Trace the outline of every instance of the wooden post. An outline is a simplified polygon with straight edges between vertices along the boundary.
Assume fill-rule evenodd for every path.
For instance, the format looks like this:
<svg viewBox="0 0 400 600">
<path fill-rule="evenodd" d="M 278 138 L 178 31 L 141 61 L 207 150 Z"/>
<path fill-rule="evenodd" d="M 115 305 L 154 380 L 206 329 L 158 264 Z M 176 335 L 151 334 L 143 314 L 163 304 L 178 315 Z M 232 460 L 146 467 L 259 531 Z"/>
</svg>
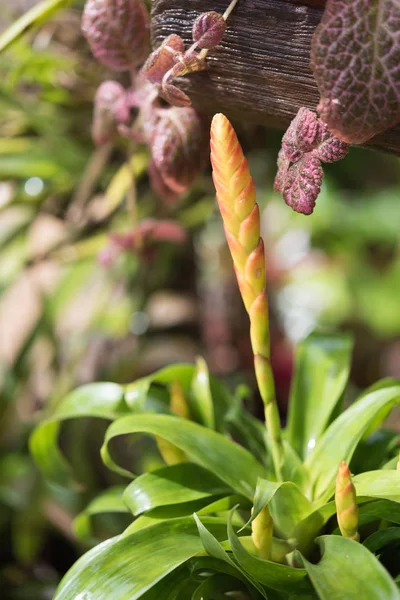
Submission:
<svg viewBox="0 0 400 600">
<path fill-rule="evenodd" d="M 249 121 L 285 129 L 301 105 L 314 110 L 319 100 L 318 90 L 310 68 L 310 48 L 312 35 L 322 15 L 324 0 L 240 0 L 228 21 L 228 26 L 224 39 L 218 48 L 210 52 L 207 59 L 209 67 L 207 71 L 186 76 L 179 84 L 191 98 L 194 106 L 208 113 L 222 112 L 235 121 Z M 152 0 L 152 39 L 154 47 L 159 45 L 164 38 L 173 32 L 181 35 L 187 44 L 191 43 L 191 30 L 194 19 L 202 12 L 213 10 L 223 13 L 228 4 L 228 0 Z M 368 144 L 377 148 L 400 155 L 400 125 L 372 139 Z"/>
</svg>

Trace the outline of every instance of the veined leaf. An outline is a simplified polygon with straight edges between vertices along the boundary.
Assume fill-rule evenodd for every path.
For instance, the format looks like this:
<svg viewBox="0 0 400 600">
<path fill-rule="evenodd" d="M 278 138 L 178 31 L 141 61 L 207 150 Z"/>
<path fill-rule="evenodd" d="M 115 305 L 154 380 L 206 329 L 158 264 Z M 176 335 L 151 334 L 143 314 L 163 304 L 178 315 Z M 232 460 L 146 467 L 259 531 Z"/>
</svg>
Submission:
<svg viewBox="0 0 400 600">
<path fill-rule="evenodd" d="M 316 333 L 309 336 L 297 346 L 295 371 L 290 394 L 288 420 L 288 440 L 301 458 L 306 457 L 314 447 L 329 423 L 333 413 L 342 396 L 348 379 L 352 348 L 352 342 L 348 336 L 340 335 L 325 335 Z"/>
<path fill-rule="evenodd" d="M 375 135 L 393 126 L 400 121 L 400 76 L 398 68 L 400 61 L 400 5 L 398 0 L 328 0 L 325 9 L 322 20 L 313 37 L 311 59 L 313 71 L 321 95 L 321 99 L 318 110 L 330 131 L 345 141 L 351 143 L 363 143 Z"/>
<path fill-rule="evenodd" d="M 318 539 L 323 555 L 318 564 L 313 564 L 304 559 L 305 567 L 316 589 L 321 600 L 358 600 L 362 598 L 373 600 L 400 600 L 400 594 L 391 577 L 375 556 L 361 544 L 352 540 L 339 536 L 323 536 Z M 356 580 L 354 574 L 358 575 Z"/>
<path fill-rule="evenodd" d="M 41 24 L 52 16 L 56 12 L 74 3 L 77 0 L 44 0 L 35 5 L 10 26 L 0 37 L 0 52 L 2 52 L 18 39 L 31 28 Z"/>
<path fill-rule="evenodd" d="M 104 463 L 113 470 L 125 476 L 132 477 L 132 473 L 118 466 L 109 453 L 109 443 L 113 438 L 123 435 L 137 433 L 144 433 L 164 438 L 185 452 L 189 459 L 212 472 L 235 491 L 247 498 L 252 499 L 256 485 L 257 479 L 265 474 L 264 469 L 253 457 L 250 453 L 240 446 L 222 435 L 192 422 L 168 415 L 144 414 L 139 414 L 134 416 L 124 417 L 114 422 L 107 430 L 104 443 L 101 452 Z"/>
<path fill-rule="evenodd" d="M 138 476 L 124 491 L 124 501 L 134 515 L 162 506 L 185 503 L 214 496 L 230 494 L 230 488 L 209 471 L 194 463 L 181 463 Z"/>
<path fill-rule="evenodd" d="M 138 531 L 128 536 L 114 538 L 96 546 L 77 561 L 62 580 L 56 593 L 54 600 L 75 600 L 83 594 L 92 600 L 108 600 L 113 597 L 122 600 L 136 600 L 163 578 L 202 550 L 202 545 L 193 516 L 166 521 Z M 226 537 L 226 521 L 205 517 L 203 521 L 216 539 L 221 540 Z"/>
<path fill-rule="evenodd" d="M 314 499 L 328 500 L 332 494 L 339 464 L 343 460 L 349 463 L 358 443 L 365 433 L 373 425 L 377 428 L 380 419 L 384 419 L 390 409 L 400 401 L 400 384 L 393 384 L 388 387 L 382 387 L 368 391 L 357 401 L 353 404 L 332 423 L 321 437 L 313 451 L 308 457 L 305 464 L 309 471 L 313 487 Z"/>
<path fill-rule="evenodd" d="M 124 399 L 124 391 L 122 387 L 113 383 L 96 383 L 83 386 L 72 392 L 59 404 L 51 417 L 40 424 L 33 432 L 30 439 L 30 450 L 36 462 L 46 477 L 62 486 L 68 485 L 71 481 L 71 474 L 69 466 L 59 449 L 57 444 L 60 425 L 60 422 L 69 419 L 81 417 L 93 417 L 111 420 L 127 412 L 127 408 Z"/>
</svg>

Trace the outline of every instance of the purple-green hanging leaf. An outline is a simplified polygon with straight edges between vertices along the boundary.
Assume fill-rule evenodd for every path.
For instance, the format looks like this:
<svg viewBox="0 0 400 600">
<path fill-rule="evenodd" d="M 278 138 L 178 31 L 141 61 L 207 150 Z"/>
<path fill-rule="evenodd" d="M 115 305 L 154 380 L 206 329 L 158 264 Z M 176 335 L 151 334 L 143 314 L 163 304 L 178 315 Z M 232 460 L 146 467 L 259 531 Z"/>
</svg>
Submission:
<svg viewBox="0 0 400 600">
<path fill-rule="evenodd" d="M 310 154 L 306 154 L 301 160 L 293 164 L 288 170 L 282 194 L 286 203 L 297 212 L 308 215 L 312 213 L 321 187 L 323 176 L 322 168 L 319 160 Z"/>
<path fill-rule="evenodd" d="M 180 107 L 187 107 L 191 105 L 191 101 L 189 97 L 180 89 L 174 85 L 169 83 L 165 83 L 160 86 L 158 91 L 160 96 L 167 102 L 173 106 Z"/>
<path fill-rule="evenodd" d="M 282 147 L 278 156 L 278 170 L 274 184 L 274 189 L 282 194 L 286 203 L 296 211 L 307 215 L 312 213 L 322 184 L 323 176 L 321 162 L 333 162 L 344 158 L 349 149 L 349 145 L 330 133 L 326 126 L 316 114 L 302 106 L 292 121 L 282 139 Z"/>
<path fill-rule="evenodd" d="M 184 43 L 181 37 L 175 34 L 170 34 L 156 50 L 152 52 L 141 69 L 141 73 L 152 83 L 161 83 L 167 72 L 172 69 L 184 52 Z"/>
<path fill-rule="evenodd" d="M 141 0 L 87 0 L 82 17 L 82 30 L 89 43 L 94 56 L 101 62 L 113 70 L 120 71 L 134 69 L 143 63 L 149 51 L 149 14 L 145 5 Z"/>
<path fill-rule="evenodd" d="M 167 189 L 179 195 L 185 193 L 190 187 L 203 168 L 208 148 L 208 136 L 204 121 L 192 107 L 172 107 L 167 109 L 159 109 L 156 122 L 150 132 L 151 137 L 149 143 L 151 149 L 153 164 L 153 177 L 155 171 L 161 178 Z"/>
<path fill-rule="evenodd" d="M 105 81 L 99 87 L 95 95 L 94 112 L 92 127 L 92 137 L 97 146 L 110 142 L 118 133 L 117 127 L 119 123 L 125 123 L 129 118 L 129 101 L 125 90 L 121 84 L 115 81 Z"/>
<path fill-rule="evenodd" d="M 192 34 L 194 42 L 196 42 L 199 47 L 203 49 L 211 49 L 216 47 L 221 41 L 224 35 L 226 28 L 226 22 L 222 15 L 213 10 L 202 14 L 196 19 L 193 25 Z"/>
<path fill-rule="evenodd" d="M 314 75 L 321 95 L 318 111 L 332 133 L 348 143 L 363 143 L 375 135 L 400 122 L 400 0 L 328 0 L 320 25 L 316 29 L 313 39 L 311 56 Z"/>
</svg>

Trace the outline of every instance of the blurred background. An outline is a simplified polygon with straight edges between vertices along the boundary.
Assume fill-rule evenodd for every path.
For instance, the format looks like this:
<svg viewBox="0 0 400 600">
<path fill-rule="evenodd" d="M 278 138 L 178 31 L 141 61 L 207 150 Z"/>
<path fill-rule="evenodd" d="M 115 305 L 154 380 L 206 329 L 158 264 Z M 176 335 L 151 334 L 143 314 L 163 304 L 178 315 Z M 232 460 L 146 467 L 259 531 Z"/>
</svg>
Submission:
<svg viewBox="0 0 400 600">
<path fill-rule="evenodd" d="M 84 420 L 71 424 L 61 441 L 86 488 L 79 490 L 58 490 L 45 484 L 29 456 L 28 437 L 34 426 L 71 388 L 100 379 L 125 383 L 172 362 L 192 361 L 201 353 L 212 371 L 234 387 L 243 381 L 254 391 L 247 318 L 239 296 L 214 197 L 209 165 L 182 202 L 171 208 L 150 190 L 147 167 L 149 158 L 146 148 L 138 146 L 131 163 L 136 179 L 139 218 L 174 219 L 182 235 L 171 241 L 150 240 L 145 252 L 117 242 L 132 230 L 126 197 L 131 182 L 124 143 L 95 149 L 90 134 L 93 97 L 100 82 L 112 75 L 93 58 L 80 31 L 81 2 L 76 3 L 29 32 L 0 57 L 0 597 L 12 600 L 51 598 L 58 580 L 88 544 L 78 540 L 71 524 L 74 517 L 98 491 L 119 480 L 100 466 L 99 451 L 105 424 Z M 314 214 L 309 217 L 294 214 L 272 190 L 281 133 L 235 122 L 257 186 L 265 244 L 272 327 L 272 359 L 283 416 L 291 380 L 293 347 L 315 327 L 351 331 L 356 339 L 350 385 L 355 392 L 385 376 L 400 377 L 400 161 L 396 157 L 354 147 L 343 162 L 325 166 L 326 180 Z M 1 0 L 0 33 L 36 2 L 32 0 Z M 112 534 L 114 525 L 105 518 L 99 525 L 99 538 Z M 390 424 L 400 429 L 400 419 L 394 415 Z M 259 405 L 255 395 L 252 409 L 257 414 Z"/>
</svg>

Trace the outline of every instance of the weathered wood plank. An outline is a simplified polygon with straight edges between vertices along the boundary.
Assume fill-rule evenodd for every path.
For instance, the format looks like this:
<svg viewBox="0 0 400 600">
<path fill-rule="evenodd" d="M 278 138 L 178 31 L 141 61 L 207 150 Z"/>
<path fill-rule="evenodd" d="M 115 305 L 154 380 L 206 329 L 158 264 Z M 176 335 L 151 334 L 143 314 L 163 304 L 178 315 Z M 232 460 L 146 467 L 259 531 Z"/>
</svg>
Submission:
<svg viewBox="0 0 400 600">
<path fill-rule="evenodd" d="M 324 0 L 240 0 L 229 19 L 227 32 L 220 46 L 208 54 L 208 71 L 187 76 L 180 84 L 192 99 L 194 105 L 211 114 L 220 110 L 235 120 L 246 120 L 285 129 L 301 105 L 315 109 L 319 98 L 317 87 L 310 68 L 309 59 L 312 34 L 321 17 Z M 194 19 L 202 12 L 216 10 L 223 13 L 229 0 L 152 0 L 152 39 L 155 47 L 165 37 L 173 32 L 181 35 L 187 43 L 191 44 L 191 30 Z M 400 154 L 400 125 L 371 140 L 368 144 L 384 150 Z"/>
</svg>

